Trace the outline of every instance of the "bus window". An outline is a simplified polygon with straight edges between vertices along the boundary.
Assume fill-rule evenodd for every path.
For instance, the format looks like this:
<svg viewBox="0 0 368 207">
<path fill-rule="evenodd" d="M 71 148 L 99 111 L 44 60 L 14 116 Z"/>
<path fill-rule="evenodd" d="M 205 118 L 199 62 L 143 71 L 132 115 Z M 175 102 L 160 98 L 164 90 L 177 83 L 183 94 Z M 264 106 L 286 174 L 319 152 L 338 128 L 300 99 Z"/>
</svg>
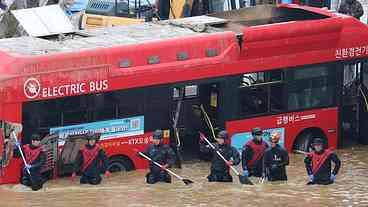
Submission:
<svg viewBox="0 0 368 207">
<path fill-rule="evenodd" d="M 92 100 L 93 106 L 91 110 L 92 121 L 96 121 L 109 120 L 113 119 L 118 116 L 117 115 L 117 103 L 116 105 L 117 100 L 115 98 L 113 93 L 103 93 L 99 94 L 96 94 L 92 96 L 93 102 Z"/>
<path fill-rule="evenodd" d="M 283 97 L 283 75 L 282 70 L 274 70 L 276 71 L 259 72 L 255 73 L 243 74 L 241 80 L 238 93 L 239 93 L 239 100 L 240 104 L 239 113 L 240 116 L 249 116 L 268 113 L 277 112 L 284 110 Z"/>
<path fill-rule="evenodd" d="M 145 114 L 145 130 L 149 131 L 153 131 L 156 129 L 167 129 L 171 128 L 170 123 L 171 123 L 170 112 L 170 99 L 172 94 L 170 87 L 165 85 L 166 86 L 161 86 L 151 87 L 146 89 Z"/>
<path fill-rule="evenodd" d="M 113 92 L 114 99 L 116 100 L 118 109 L 118 118 L 125 118 L 139 115 L 143 115 L 144 111 L 144 90 L 142 89 L 133 89 L 131 90 L 123 91 Z"/>
<path fill-rule="evenodd" d="M 88 122 L 89 120 L 89 115 L 88 110 L 90 102 L 90 100 L 88 96 L 76 96 L 72 97 L 69 97 L 61 99 L 58 100 L 62 113 L 62 122 L 63 126 Z"/>
<path fill-rule="evenodd" d="M 312 66 L 306 68 L 290 69 L 288 73 L 288 90 L 289 94 L 288 99 L 288 110 L 296 110 L 319 107 L 323 107 L 330 106 L 335 103 L 336 76 L 335 72 L 332 67 L 328 67 L 327 65 Z"/>
</svg>

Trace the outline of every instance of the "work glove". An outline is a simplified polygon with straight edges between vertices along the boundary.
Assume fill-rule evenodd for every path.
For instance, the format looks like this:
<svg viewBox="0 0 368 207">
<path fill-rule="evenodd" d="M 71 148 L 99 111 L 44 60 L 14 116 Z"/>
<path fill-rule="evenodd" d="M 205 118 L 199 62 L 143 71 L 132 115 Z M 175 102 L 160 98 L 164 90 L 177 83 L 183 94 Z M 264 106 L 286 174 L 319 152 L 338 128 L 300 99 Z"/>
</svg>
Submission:
<svg viewBox="0 0 368 207">
<path fill-rule="evenodd" d="M 165 170 L 164 171 L 168 168 L 168 164 L 163 165 L 161 166 L 161 170 Z"/>
<path fill-rule="evenodd" d="M 25 164 L 25 169 L 26 169 L 30 170 L 32 167 L 33 166 L 29 164 Z"/>
<path fill-rule="evenodd" d="M 71 178 L 70 177 L 71 182 L 75 182 L 74 181 L 76 177 L 76 173 L 72 173 Z"/>
<path fill-rule="evenodd" d="M 249 171 L 247 169 L 243 169 L 243 176 L 244 176 L 248 177 L 249 175 Z"/>
<path fill-rule="evenodd" d="M 314 175 L 312 174 L 307 176 L 309 177 L 309 180 L 310 182 L 314 182 Z"/>
<path fill-rule="evenodd" d="M 229 160 L 231 161 L 226 161 L 226 165 L 230 167 L 233 165 L 233 161 Z"/>
<path fill-rule="evenodd" d="M 336 178 L 336 175 L 332 174 L 331 173 L 330 180 L 334 182 Z"/>
<path fill-rule="evenodd" d="M 17 139 L 14 144 L 16 147 L 20 147 L 20 143 Z"/>
</svg>

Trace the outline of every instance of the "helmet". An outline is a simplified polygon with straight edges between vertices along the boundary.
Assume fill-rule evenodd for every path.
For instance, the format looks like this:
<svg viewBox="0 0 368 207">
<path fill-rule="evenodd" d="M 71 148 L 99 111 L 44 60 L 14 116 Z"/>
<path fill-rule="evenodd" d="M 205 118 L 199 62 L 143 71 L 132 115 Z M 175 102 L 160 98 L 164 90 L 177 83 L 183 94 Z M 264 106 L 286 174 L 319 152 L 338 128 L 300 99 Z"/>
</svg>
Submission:
<svg viewBox="0 0 368 207">
<path fill-rule="evenodd" d="M 219 132 L 217 137 L 220 139 L 222 139 L 226 140 L 228 135 L 226 130 L 223 130 Z"/>
<path fill-rule="evenodd" d="M 41 136 L 38 134 L 32 134 L 31 137 L 32 142 L 33 140 L 38 141 L 42 140 L 41 139 Z"/>
<path fill-rule="evenodd" d="M 100 136 L 100 134 L 94 133 L 90 132 L 92 133 L 88 133 L 87 136 L 87 140 L 94 140 L 98 141 Z"/>
<path fill-rule="evenodd" d="M 315 138 L 312 143 L 312 146 L 317 145 L 323 145 L 324 143 L 322 139 L 320 138 Z"/>
<path fill-rule="evenodd" d="M 273 131 L 270 136 L 269 138 L 271 143 L 278 143 L 280 139 L 280 137 L 281 137 L 279 132 L 275 131 Z"/>
<path fill-rule="evenodd" d="M 262 128 L 257 127 L 252 129 L 252 134 L 253 136 L 258 135 L 262 135 L 263 133 L 261 129 Z"/>
<path fill-rule="evenodd" d="M 153 134 L 153 139 L 159 139 L 159 140 L 163 139 L 163 131 L 159 129 L 158 129 L 154 131 Z"/>
</svg>

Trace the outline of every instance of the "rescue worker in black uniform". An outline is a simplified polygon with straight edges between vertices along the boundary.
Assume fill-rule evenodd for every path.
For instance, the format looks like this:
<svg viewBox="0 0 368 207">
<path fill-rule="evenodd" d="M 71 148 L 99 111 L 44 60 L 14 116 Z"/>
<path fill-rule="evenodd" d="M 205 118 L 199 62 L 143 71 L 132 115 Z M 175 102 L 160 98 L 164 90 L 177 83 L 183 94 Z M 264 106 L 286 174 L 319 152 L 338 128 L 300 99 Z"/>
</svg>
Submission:
<svg viewBox="0 0 368 207">
<path fill-rule="evenodd" d="M 158 14 L 160 18 L 160 20 L 165 20 L 169 19 L 170 15 L 170 10 L 171 6 L 170 4 L 170 0 L 156 0 L 155 5 L 158 11 Z"/>
<path fill-rule="evenodd" d="M 29 144 L 22 146 L 22 150 L 27 164 L 24 167 L 21 172 L 21 178 L 20 183 L 24 185 L 29 186 L 34 191 L 40 190 L 43 186 L 45 179 L 42 178 L 41 173 L 41 169 L 46 161 L 46 154 L 42 149 L 40 136 L 37 134 L 33 134 L 31 137 L 31 144 Z M 17 148 L 15 150 L 15 157 L 20 157 L 21 155 L 17 147 L 21 145 L 17 140 L 16 144 Z"/>
<path fill-rule="evenodd" d="M 162 165 L 162 168 L 159 167 L 152 162 L 149 163 L 150 172 L 146 174 L 146 182 L 149 184 L 154 184 L 158 182 L 162 182 L 171 183 L 171 177 L 166 170 L 168 168 L 175 164 L 175 155 L 172 149 L 167 145 L 163 144 L 163 131 L 161 130 L 155 130 L 153 134 L 153 141 L 152 139 L 153 144 L 149 145 L 148 148 L 142 153 L 149 157 L 154 161 Z"/>
<path fill-rule="evenodd" d="M 263 157 L 264 153 L 269 146 L 266 142 L 262 140 L 262 136 L 263 132 L 260 128 L 257 127 L 252 129 L 252 133 L 253 139 L 248 141 L 244 146 L 243 149 L 242 154 L 242 158 L 243 176 L 249 176 L 262 177 L 263 171 Z"/>
<path fill-rule="evenodd" d="M 216 141 L 218 143 L 214 144 L 216 150 L 214 150 L 208 145 L 204 145 L 202 141 L 200 148 L 201 152 L 208 153 L 213 152 L 210 175 L 206 176 L 209 182 L 231 182 L 233 181 L 232 177 L 229 172 L 230 166 L 234 165 L 238 165 L 240 162 L 240 156 L 238 151 L 233 147 L 226 143 L 227 135 L 227 131 L 222 129 L 218 134 Z M 216 152 L 217 149 L 223 156 L 227 161 L 226 163 Z"/>
<path fill-rule="evenodd" d="M 306 156 L 304 161 L 309 178 L 308 184 L 320 184 L 325 185 L 332 184 L 335 180 L 338 173 L 341 165 L 341 161 L 335 153 L 328 149 L 324 149 L 323 140 L 319 138 L 315 138 L 312 147 L 314 148 L 314 152 L 310 153 Z M 331 173 L 331 161 L 335 164 L 333 171 Z"/>
<path fill-rule="evenodd" d="M 286 181 L 287 179 L 286 167 L 289 163 L 289 158 L 287 150 L 286 150 L 278 144 L 280 138 L 280 134 L 276 131 L 273 131 L 270 137 L 271 147 L 267 149 L 264 155 L 264 157 L 265 175 L 268 181 Z"/>
<path fill-rule="evenodd" d="M 97 144 L 100 135 L 96 134 L 87 134 L 87 142 L 84 147 L 82 147 L 78 153 L 76 160 L 74 163 L 74 171 L 72 175 L 72 182 L 76 176 L 76 172 L 80 171 L 82 175 L 80 179 L 80 184 L 86 184 L 97 185 L 101 183 L 102 179 L 100 174 L 105 174 L 105 177 L 109 177 L 111 173 L 107 170 L 108 164 L 108 160 L 104 150 Z M 81 165 L 81 170 L 80 168 Z"/>
</svg>

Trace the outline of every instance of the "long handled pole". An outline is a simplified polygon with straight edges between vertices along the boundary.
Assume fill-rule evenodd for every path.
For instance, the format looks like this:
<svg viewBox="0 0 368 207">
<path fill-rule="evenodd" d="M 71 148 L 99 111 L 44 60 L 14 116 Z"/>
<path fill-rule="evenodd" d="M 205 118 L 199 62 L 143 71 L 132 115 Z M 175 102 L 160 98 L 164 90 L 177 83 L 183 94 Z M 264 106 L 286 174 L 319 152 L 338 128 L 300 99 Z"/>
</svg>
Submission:
<svg viewBox="0 0 368 207">
<path fill-rule="evenodd" d="M 309 153 L 304 151 L 298 150 L 293 150 L 293 152 L 301 154 L 308 155 Z"/>
<path fill-rule="evenodd" d="M 208 125 L 212 133 L 213 138 L 215 139 L 216 137 L 215 135 L 213 126 L 209 117 L 203 106 L 204 105 L 200 105 L 200 108 L 204 116 L 206 124 Z M 240 183 L 245 184 L 253 185 L 253 184 L 248 178 L 248 177 L 242 175 L 236 170 L 234 166 L 230 166 L 231 169 L 239 178 Z M 201 132 L 200 135 L 209 145 L 210 145 L 213 150 L 215 150 L 218 155 L 226 162 L 228 162 L 227 161 L 219 151 L 215 149 L 214 145 L 210 142 L 208 140 Z"/>
<path fill-rule="evenodd" d="M 203 105 L 200 106 L 200 107 L 205 117 L 206 121 L 210 127 L 213 137 L 214 138 L 216 138 L 215 135 L 213 126 L 208 115 L 204 109 Z M 214 145 L 202 134 L 203 135 L 199 135 L 203 137 L 206 142 L 210 145 L 212 149 L 216 150 L 216 152 L 226 163 L 227 161 L 219 151 L 215 149 Z M 232 166 L 230 166 L 232 170 L 233 170 L 235 174 L 239 176 L 241 174 Z"/>
<path fill-rule="evenodd" d="M 206 137 L 205 138 L 203 134 L 199 135 L 203 137 L 201 138 L 204 139 L 210 146 L 213 150 L 215 150 L 218 155 L 226 162 L 228 162 L 228 160 L 224 157 L 223 156 L 215 147 L 210 141 L 209 143 L 209 141 Z M 237 176 L 241 175 L 240 174 L 234 167 L 235 166 L 230 166 L 230 167 Z"/>
<path fill-rule="evenodd" d="M 214 139 L 216 138 L 213 126 L 211 121 L 209 117 L 202 104 L 201 103 L 200 108 L 204 116 L 205 120 L 211 131 L 212 135 Z"/>
<path fill-rule="evenodd" d="M 248 178 L 248 177 L 242 175 L 237 171 L 235 167 L 231 165 L 230 167 L 231 169 L 239 178 L 240 183 L 245 184 L 253 185 L 253 184 Z M 218 156 L 220 156 L 220 158 L 224 160 L 225 163 L 229 162 L 228 161 L 215 147 L 202 133 L 200 133 L 201 139 L 205 140 L 213 150 L 215 150 Z"/>
<path fill-rule="evenodd" d="M 172 171 L 168 169 L 165 169 L 166 171 L 174 176 L 185 183 L 187 185 L 192 183 L 194 182 L 188 179 L 185 179 L 182 177 L 178 175 Z M 152 162 L 159 167 L 162 168 L 162 165 L 157 162 L 153 160 L 149 157 L 143 153 L 142 152 L 138 152 L 140 156 L 141 156 L 146 159 Z"/>
<path fill-rule="evenodd" d="M 26 167 L 27 166 L 29 165 L 27 163 L 25 157 L 21 148 L 19 144 L 17 144 L 18 149 L 21 155 L 23 161 Z M 12 133 L 14 139 L 18 142 L 16 134 L 14 130 L 10 133 Z M 31 177 L 31 174 L 29 168 L 26 168 L 26 170 Z"/>
</svg>

